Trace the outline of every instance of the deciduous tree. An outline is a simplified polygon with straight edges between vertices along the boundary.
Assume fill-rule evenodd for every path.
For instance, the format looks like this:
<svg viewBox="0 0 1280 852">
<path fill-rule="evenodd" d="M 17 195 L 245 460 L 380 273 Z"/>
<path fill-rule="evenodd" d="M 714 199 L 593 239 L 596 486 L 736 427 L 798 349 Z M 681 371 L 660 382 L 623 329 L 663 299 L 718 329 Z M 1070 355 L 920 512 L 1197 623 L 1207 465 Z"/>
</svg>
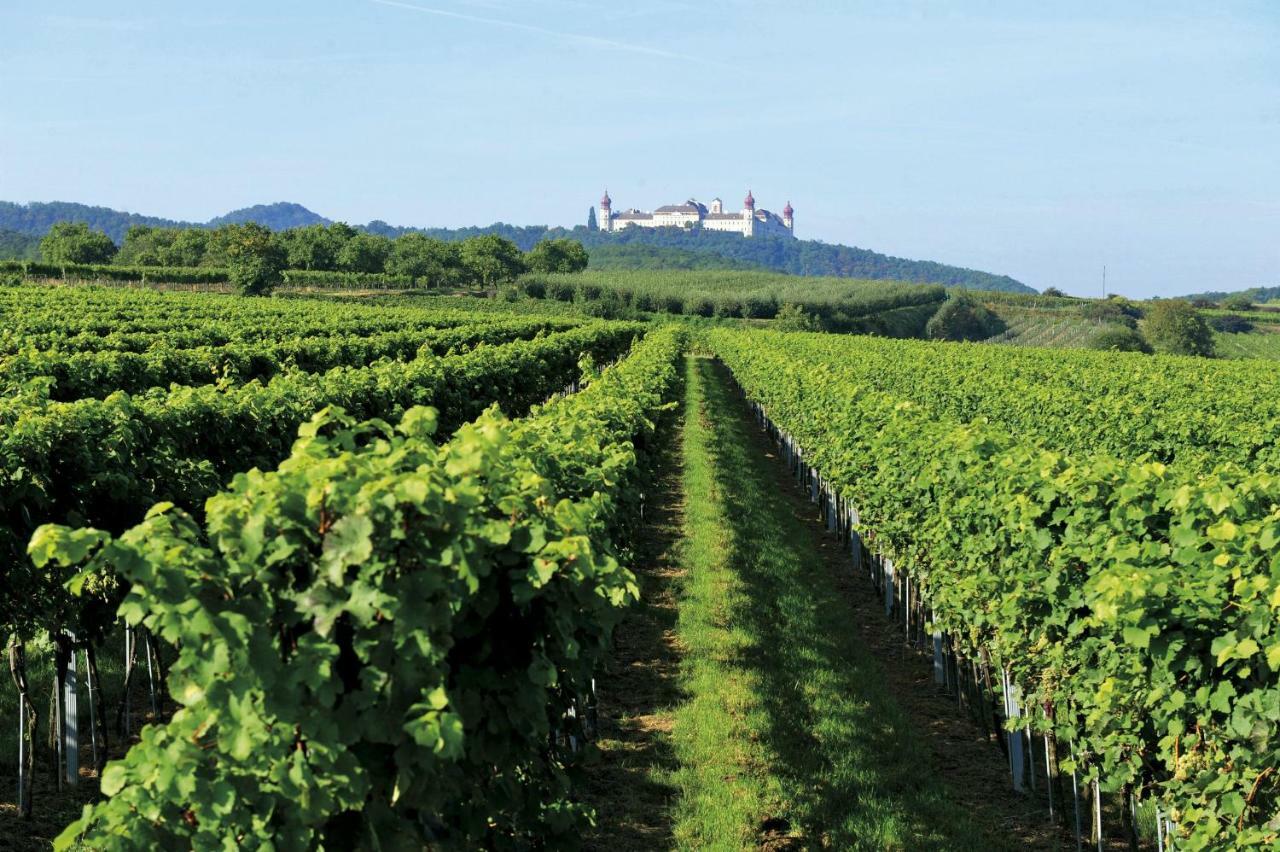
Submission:
<svg viewBox="0 0 1280 852">
<path fill-rule="evenodd" d="M 90 229 L 88 225 L 78 222 L 61 222 L 52 226 L 40 243 L 40 250 L 43 257 L 47 262 L 61 264 L 83 264 L 108 263 L 116 253 L 117 248 L 113 241 L 103 232 Z"/>
</svg>

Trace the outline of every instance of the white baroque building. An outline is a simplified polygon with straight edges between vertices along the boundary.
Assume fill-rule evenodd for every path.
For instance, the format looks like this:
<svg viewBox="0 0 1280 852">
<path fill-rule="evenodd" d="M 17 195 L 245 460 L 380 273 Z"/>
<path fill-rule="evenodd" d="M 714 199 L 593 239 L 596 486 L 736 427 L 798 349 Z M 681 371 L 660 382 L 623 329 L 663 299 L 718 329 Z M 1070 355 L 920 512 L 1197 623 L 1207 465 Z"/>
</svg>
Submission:
<svg viewBox="0 0 1280 852">
<path fill-rule="evenodd" d="M 744 201 L 742 211 L 726 213 L 722 199 L 714 198 L 705 205 L 693 199 L 677 205 L 664 205 L 651 212 L 630 209 L 614 213 L 611 200 L 606 190 L 600 201 L 600 214 L 597 219 L 600 230 L 607 232 L 616 232 L 628 227 L 678 227 L 691 228 L 696 225 L 703 229 L 738 233 L 745 237 L 768 235 L 793 236 L 793 208 L 788 201 L 780 216 L 765 209 L 756 209 L 754 199 L 749 189 Z"/>
</svg>

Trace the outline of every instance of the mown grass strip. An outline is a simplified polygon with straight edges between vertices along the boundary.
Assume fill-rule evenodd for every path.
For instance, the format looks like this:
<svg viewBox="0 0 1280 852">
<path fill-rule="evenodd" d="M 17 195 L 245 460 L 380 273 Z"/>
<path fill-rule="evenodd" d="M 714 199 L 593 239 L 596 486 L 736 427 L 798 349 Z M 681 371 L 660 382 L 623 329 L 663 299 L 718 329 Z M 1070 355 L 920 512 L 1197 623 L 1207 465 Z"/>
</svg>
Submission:
<svg viewBox="0 0 1280 852">
<path fill-rule="evenodd" d="M 992 849 L 1001 846 L 953 800 L 931 771 L 929 756 L 916 731 L 884 686 L 879 664 L 854 635 L 851 606 L 839 593 L 830 567 L 818 550 L 815 527 L 796 515 L 792 497 L 779 490 L 777 477 L 741 401 L 732 393 L 724 369 L 706 359 L 689 360 L 684 441 L 686 509 L 683 554 L 686 576 L 680 602 L 679 639 L 686 653 L 681 682 L 690 698 L 676 713 L 674 743 L 679 766 L 672 779 L 679 791 L 673 838 L 680 848 Z"/>
</svg>

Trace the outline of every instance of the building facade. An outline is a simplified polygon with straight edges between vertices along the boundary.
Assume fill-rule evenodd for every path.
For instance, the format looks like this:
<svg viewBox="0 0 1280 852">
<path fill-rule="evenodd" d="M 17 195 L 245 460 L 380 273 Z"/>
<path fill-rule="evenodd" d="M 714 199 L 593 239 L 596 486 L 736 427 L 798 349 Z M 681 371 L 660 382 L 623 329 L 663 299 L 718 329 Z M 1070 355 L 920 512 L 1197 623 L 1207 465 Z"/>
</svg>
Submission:
<svg viewBox="0 0 1280 852">
<path fill-rule="evenodd" d="M 616 232 L 628 227 L 658 228 L 663 227 L 701 228 L 707 230 L 737 233 L 745 237 L 774 235 L 793 237 L 794 211 L 789 201 L 780 216 L 770 211 L 756 208 L 753 196 L 749 190 L 740 211 L 727 212 L 721 199 L 715 198 L 705 205 L 691 198 L 683 204 L 662 206 L 651 212 L 634 209 L 613 212 L 607 189 L 600 201 L 600 213 L 597 219 L 599 229 L 606 232 Z"/>
</svg>

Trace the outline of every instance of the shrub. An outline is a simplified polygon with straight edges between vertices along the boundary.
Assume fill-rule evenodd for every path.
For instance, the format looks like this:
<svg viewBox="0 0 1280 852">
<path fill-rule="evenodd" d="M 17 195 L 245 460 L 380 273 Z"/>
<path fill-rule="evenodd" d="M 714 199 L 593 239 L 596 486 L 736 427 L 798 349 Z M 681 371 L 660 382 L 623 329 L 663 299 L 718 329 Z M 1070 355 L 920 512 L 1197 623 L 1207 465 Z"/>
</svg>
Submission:
<svg viewBox="0 0 1280 852">
<path fill-rule="evenodd" d="M 1246 333 L 1252 331 L 1254 327 L 1253 323 L 1242 317 L 1233 315 L 1213 317 L 1209 322 L 1212 328 L 1220 332 L 1229 333 Z"/>
<path fill-rule="evenodd" d="M 634 312 L 615 294 L 611 292 L 605 294 L 600 298 L 586 302 L 582 309 L 583 313 L 592 317 L 604 319 L 621 319 L 630 318 Z"/>
<path fill-rule="evenodd" d="M 716 302 L 714 310 L 715 316 L 741 318 L 744 314 L 743 303 L 738 299 L 730 297 L 724 297 Z"/>
<path fill-rule="evenodd" d="M 679 315 L 685 313 L 685 304 L 684 299 L 678 296 L 671 295 L 662 298 L 662 310 L 667 313 Z"/>
<path fill-rule="evenodd" d="M 693 299 L 689 307 L 689 314 L 705 317 L 710 317 L 714 315 L 715 311 L 715 304 L 710 298 L 704 297 Z"/>
<path fill-rule="evenodd" d="M 633 304 L 636 310 L 646 312 L 654 312 L 659 310 L 659 302 L 650 294 L 641 292 L 636 294 L 633 301 Z"/>
<path fill-rule="evenodd" d="M 745 317 L 761 319 L 774 317 L 778 311 L 777 301 L 771 296 L 749 296 L 744 300 L 743 307 Z"/>
<path fill-rule="evenodd" d="M 575 289 L 574 284 L 564 281 L 554 281 L 549 284 L 547 290 L 551 297 L 556 300 L 566 302 L 572 302 L 574 297 Z"/>
<path fill-rule="evenodd" d="M 547 287 L 544 281 L 537 279 L 526 279 L 521 283 L 520 288 L 526 297 L 536 299 L 545 299 L 547 294 Z"/>
<path fill-rule="evenodd" d="M 987 338 L 998 332 L 999 321 L 984 307 L 975 303 L 969 297 L 961 295 L 948 298 L 928 322 L 926 326 L 926 337 L 937 340 L 960 341 L 975 341 Z"/>
<path fill-rule="evenodd" d="M 1065 297 L 1066 295 L 1063 291 L 1058 288 L 1050 286 L 1044 289 L 1040 294 L 1044 296 L 1055 297 Z"/>
<path fill-rule="evenodd" d="M 1253 302 L 1251 298 L 1244 294 L 1236 294 L 1226 297 L 1220 305 L 1225 309 L 1237 311 L 1250 311 L 1253 307 Z"/>
<path fill-rule="evenodd" d="M 1157 351 L 1164 353 L 1213 357 L 1215 353 L 1212 332 L 1205 320 L 1190 303 L 1184 300 L 1159 300 L 1148 309 L 1144 327 L 1145 336 Z"/>
<path fill-rule="evenodd" d="M 791 303 L 785 303 L 778 310 L 772 327 L 781 331 L 820 331 L 820 325 L 816 317 L 806 311 L 802 306 Z"/>
<path fill-rule="evenodd" d="M 1081 315 L 1087 319 L 1095 320 L 1136 329 L 1137 322 L 1131 310 L 1126 308 L 1125 304 L 1119 301 L 1090 301 L 1081 308 Z"/>
<path fill-rule="evenodd" d="M 1110 351 L 1151 353 L 1152 349 L 1150 345 L 1137 330 L 1126 325 L 1108 325 L 1094 334 L 1087 342 L 1087 348 L 1098 350 Z"/>
<path fill-rule="evenodd" d="M 578 288 L 578 295 L 580 300 L 589 301 L 600 300 L 604 291 L 602 286 L 597 284 L 581 284 Z"/>
</svg>

